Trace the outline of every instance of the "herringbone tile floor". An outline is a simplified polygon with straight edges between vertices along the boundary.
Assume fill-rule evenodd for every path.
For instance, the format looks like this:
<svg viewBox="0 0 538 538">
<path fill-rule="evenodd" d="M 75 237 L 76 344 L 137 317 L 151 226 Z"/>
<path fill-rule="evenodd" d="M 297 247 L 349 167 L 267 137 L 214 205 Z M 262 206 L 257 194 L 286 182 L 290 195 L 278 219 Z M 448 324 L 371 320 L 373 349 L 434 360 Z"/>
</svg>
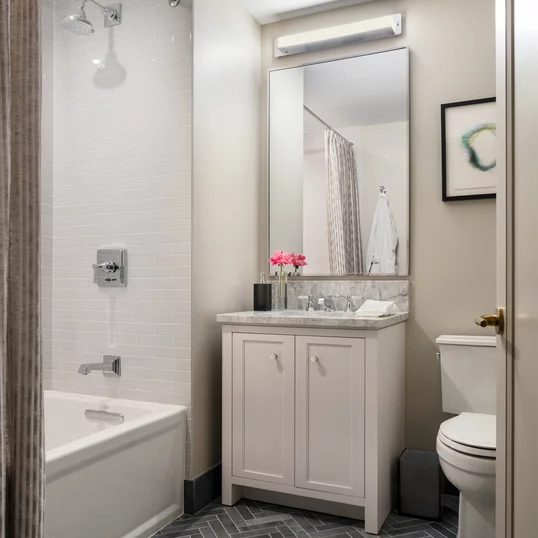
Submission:
<svg viewBox="0 0 538 538">
<path fill-rule="evenodd" d="M 157 538 L 342 538 L 375 538 L 365 532 L 363 522 L 346 518 L 252 501 L 244 499 L 232 507 L 224 507 L 217 500 L 194 516 L 182 516 L 154 536 Z M 446 497 L 444 501 L 445 507 L 442 522 L 433 522 L 401 516 L 394 512 L 390 515 L 378 536 L 383 537 L 414 538 L 456 538 L 458 522 L 458 506 L 456 498 Z"/>
</svg>

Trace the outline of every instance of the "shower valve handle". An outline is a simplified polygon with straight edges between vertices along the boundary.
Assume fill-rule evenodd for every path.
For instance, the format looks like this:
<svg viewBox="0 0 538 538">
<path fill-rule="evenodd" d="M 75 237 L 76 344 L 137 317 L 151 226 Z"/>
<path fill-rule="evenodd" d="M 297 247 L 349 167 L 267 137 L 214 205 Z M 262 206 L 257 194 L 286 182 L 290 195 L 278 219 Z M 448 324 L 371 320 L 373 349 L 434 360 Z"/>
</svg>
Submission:
<svg viewBox="0 0 538 538">
<path fill-rule="evenodd" d="M 116 272 L 119 268 L 119 267 L 115 262 L 107 261 L 109 262 L 104 262 L 100 264 L 93 264 L 93 269 L 97 271 L 101 271 L 107 273 L 112 273 Z"/>
</svg>

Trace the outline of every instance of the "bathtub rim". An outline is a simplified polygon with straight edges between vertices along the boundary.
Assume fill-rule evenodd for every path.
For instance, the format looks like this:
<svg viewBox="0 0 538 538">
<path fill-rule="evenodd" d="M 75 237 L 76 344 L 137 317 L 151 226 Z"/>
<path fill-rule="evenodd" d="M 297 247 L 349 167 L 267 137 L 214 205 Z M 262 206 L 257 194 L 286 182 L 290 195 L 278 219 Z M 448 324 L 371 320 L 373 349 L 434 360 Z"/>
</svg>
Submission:
<svg viewBox="0 0 538 538">
<path fill-rule="evenodd" d="M 97 404 L 107 400 L 112 400 L 116 403 L 126 402 L 148 408 L 154 407 L 156 412 L 145 416 L 130 420 L 108 429 L 94 433 L 50 450 L 46 451 L 46 482 L 50 483 L 69 473 L 72 468 L 86 466 L 126 446 L 132 445 L 135 441 L 139 443 L 157 434 L 186 424 L 186 407 L 173 405 L 122 399 L 110 398 L 46 390 L 43 395 L 61 395 L 62 399 L 80 401 L 93 401 Z M 85 420 L 84 415 L 80 417 Z"/>
</svg>

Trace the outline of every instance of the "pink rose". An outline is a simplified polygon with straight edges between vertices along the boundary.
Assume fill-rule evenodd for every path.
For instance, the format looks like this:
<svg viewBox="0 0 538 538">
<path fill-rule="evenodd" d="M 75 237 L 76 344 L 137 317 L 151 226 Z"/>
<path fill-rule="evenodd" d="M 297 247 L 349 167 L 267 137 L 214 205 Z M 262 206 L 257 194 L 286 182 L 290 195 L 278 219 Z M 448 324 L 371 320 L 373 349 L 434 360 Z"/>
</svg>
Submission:
<svg viewBox="0 0 538 538">
<path fill-rule="evenodd" d="M 292 259 L 290 254 L 284 251 L 275 251 L 271 257 L 269 261 L 273 266 L 278 265 L 291 265 L 292 263 Z"/>
<path fill-rule="evenodd" d="M 292 253 L 291 256 L 291 264 L 295 266 L 296 268 L 301 267 L 303 267 L 307 265 L 306 261 L 306 257 L 302 254 L 298 254 Z"/>
</svg>

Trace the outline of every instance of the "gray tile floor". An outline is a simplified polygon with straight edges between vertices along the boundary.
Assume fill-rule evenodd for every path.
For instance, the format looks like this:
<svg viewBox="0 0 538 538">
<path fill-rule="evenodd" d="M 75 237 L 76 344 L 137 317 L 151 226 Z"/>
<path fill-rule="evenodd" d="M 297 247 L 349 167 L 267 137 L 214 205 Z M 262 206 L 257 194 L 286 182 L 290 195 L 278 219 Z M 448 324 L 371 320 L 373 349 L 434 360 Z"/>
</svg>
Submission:
<svg viewBox="0 0 538 538">
<path fill-rule="evenodd" d="M 247 500 L 242 500 L 233 507 L 224 507 L 217 500 L 194 516 L 182 516 L 154 536 L 160 538 L 337 538 L 355 538 L 374 537 L 364 532 L 364 522 L 335 516 Z M 378 536 L 383 537 L 416 538 L 456 538 L 458 522 L 458 507 L 457 498 L 447 496 L 444 500 L 444 513 L 442 521 L 434 522 L 401 516 L 394 512 L 390 515 Z"/>
</svg>

